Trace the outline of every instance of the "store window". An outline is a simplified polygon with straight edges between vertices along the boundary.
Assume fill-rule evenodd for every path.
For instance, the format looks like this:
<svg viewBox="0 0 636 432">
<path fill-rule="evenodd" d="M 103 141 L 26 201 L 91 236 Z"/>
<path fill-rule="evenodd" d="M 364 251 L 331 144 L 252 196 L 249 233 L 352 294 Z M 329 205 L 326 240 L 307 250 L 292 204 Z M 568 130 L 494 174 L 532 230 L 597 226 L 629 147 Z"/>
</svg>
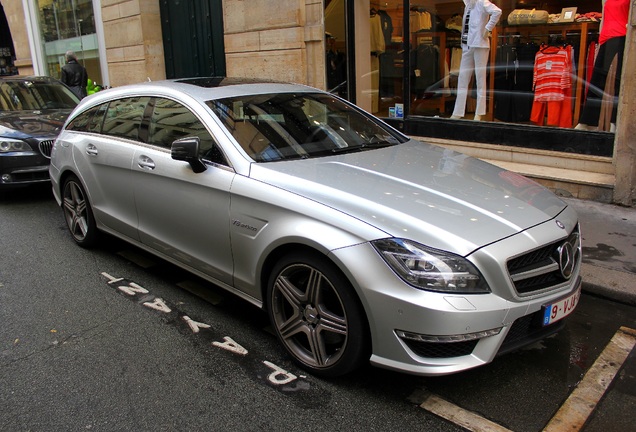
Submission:
<svg viewBox="0 0 636 432">
<path fill-rule="evenodd" d="M 95 83 L 103 84 L 101 72 L 97 37 L 95 25 L 95 19 L 92 0 L 37 0 L 38 16 L 43 48 L 43 53 L 48 75 L 57 78 L 61 77 L 61 69 L 65 62 L 65 53 L 69 50 L 74 51 L 79 61 L 87 70 L 89 78 Z"/>
<path fill-rule="evenodd" d="M 348 70 L 347 45 L 346 4 L 345 0 L 325 0 L 325 44 L 326 86 L 327 90 L 344 98 L 349 100 L 348 91 Z"/>
<path fill-rule="evenodd" d="M 404 89 L 405 63 L 406 56 L 404 30 L 404 14 L 405 9 L 403 1 L 395 1 L 391 2 L 371 2 L 370 9 L 370 26 L 372 87 L 373 92 L 372 107 L 372 112 L 378 115 L 386 117 L 404 117 Z"/>
<path fill-rule="evenodd" d="M 378 93 L 378 104 L 372 103 L 372 112 L 383 117 L 398 117 L 402 114 L 412 118 L 420 116 L 521 124 L 561 128 L 612 131 L 615 127 L 629 0 L 552 1 L 460 0 L 369 1 L 371 19 L 370 40 L 374 40 L 374 13 L 388 16 L 393 26 L 383 26 L 385 47 L 378 55 L 378 80 L 371 83 L 371 91 Z M 607 18 L 604 32 L 600 34 L 600 22 L 604 12 Z M 468 20 L 463 19 L 468 10 Z"/>
</svg>

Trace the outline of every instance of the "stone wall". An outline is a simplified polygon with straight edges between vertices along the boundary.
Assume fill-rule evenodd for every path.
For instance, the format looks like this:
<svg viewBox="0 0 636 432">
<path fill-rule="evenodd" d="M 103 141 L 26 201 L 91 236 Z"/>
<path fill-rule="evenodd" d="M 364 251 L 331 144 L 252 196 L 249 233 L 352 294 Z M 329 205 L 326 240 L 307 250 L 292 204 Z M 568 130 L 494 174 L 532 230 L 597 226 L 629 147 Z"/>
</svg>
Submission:
<svg viewBox="0 0 636 432">
<path fill-rule="evenodd" d="M 631 75 L 636 68 L 636 1 L 632 1 L 630 19 L 627 32 L 625 56 L 624 55 L 620 90 L 621 94 L 618 110 L 614 148 L 614 161 L 616 173 L 616 185 L 614 191 L 613 202 L 627 206 L 636 206 L 636 137 L 636 123 L 633 119 L 636 115 L 636 106 L 634 102 L 636 98 L 636 82 Z"/>
<path fill-rule="evenodd" d="M 258 78 L 267 78 L 306 84 L 320 88 L 325 88 L 325 69 L 323 11 L 322 0 L 278 0 L 274 2 L 270 0 L 223 0 L 226 65 L 227 76 Z"/>
<path fill-rule="evenodd" d="M 102 0 L 102 16 L 109 76 L 111 86 L 119 86 L 149 80 L 158 80 L 165 79 L 165 67 L 159 5 L 159 0 Z"/>
</svg>

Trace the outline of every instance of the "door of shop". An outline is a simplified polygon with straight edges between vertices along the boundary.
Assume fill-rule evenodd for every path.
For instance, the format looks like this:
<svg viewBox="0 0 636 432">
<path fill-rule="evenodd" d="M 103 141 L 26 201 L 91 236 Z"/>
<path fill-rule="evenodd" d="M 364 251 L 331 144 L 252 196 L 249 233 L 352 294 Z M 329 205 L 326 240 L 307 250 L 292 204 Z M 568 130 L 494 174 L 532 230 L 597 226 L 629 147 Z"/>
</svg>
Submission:
<svg viewBox="0 0 636 432">
<path fill-rule="evenodd" d="M 221 0 L 196 0 L 192 1 L 172 0 L 160 0 L 160 9 L 166 69 L 166 75 L 168 79 L 177 78 L 215 76 L 225 76 L 226 70 L 224 52 L 223 36 L 222 4 Z"/>
</svg>

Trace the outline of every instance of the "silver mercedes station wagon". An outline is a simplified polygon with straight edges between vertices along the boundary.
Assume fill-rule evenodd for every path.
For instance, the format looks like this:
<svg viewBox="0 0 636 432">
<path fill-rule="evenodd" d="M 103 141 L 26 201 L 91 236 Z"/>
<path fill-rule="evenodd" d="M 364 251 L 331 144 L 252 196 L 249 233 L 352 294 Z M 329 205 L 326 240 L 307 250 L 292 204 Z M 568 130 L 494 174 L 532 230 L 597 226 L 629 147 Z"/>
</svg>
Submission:
<svg viewBox="0 0 636 432">
<path fill-rule="evenodd" d="M 138 84 L 103 91 L 82 101 L 68 119 L 53 148 L 50 171 L 55 198 L 61 207 L 73 240 L 85 248 L 95 244 L 101 232 L 114 235 L 214 283 L 265 310 L 282 345 L 299 365 L 319 377 L 343 375 L 364 363 L 418 375 L 447 375 L 491 362 L 496 356 L 536 341 L 560 329 L 580 297 L 581 242 L 576 211 L 545 188 L 521 176 L 453 151 L 413 140 L 339 97 L 302 85 L 224 78 L 198 78 Z"/>
</svg>

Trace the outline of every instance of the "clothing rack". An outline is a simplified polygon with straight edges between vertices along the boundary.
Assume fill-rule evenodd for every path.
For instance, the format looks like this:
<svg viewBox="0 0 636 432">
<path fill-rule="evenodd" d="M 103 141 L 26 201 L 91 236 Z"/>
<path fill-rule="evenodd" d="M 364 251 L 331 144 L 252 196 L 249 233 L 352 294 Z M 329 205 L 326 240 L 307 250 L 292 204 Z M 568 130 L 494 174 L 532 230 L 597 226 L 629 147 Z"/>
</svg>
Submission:
<svg viewBox="0 0 636 432">
<path fill-rule="evenodd" d="M 599 28 L 599 22 L 577 22 L 573 23 L 560 23 L 510 26 L 506 25 L 498 26 L 493 29 L 491 42 L 490 59 L 490 64 L 494 66 L 497 46 L 500 40 L 504 40 L 511 37 L 514 39 L 521 38 L 532 40 L 536 36 L 543 37 L 560 34 L 563 39 L 578 37 L 580 47 L 587 47 L 594 34 L 598 34 Z M 578 59 L 575 61 L 577 74 L 580 79 L 577 82 L 574 94 L 576 101 L 573 117 L 573 124 L 578 123 L 580 113 L 583 90 L 583 85 L 584 77 L 582 75 L 585 71 L 586 49 L 578 49 Z M 489 85 L 490 90 L 494 88 L 494 74 L 490 74 Z M 491 116 L 494 112 L 494 108 L 493 104 L 489 104 L 488 111 Z"/>
</svg>

